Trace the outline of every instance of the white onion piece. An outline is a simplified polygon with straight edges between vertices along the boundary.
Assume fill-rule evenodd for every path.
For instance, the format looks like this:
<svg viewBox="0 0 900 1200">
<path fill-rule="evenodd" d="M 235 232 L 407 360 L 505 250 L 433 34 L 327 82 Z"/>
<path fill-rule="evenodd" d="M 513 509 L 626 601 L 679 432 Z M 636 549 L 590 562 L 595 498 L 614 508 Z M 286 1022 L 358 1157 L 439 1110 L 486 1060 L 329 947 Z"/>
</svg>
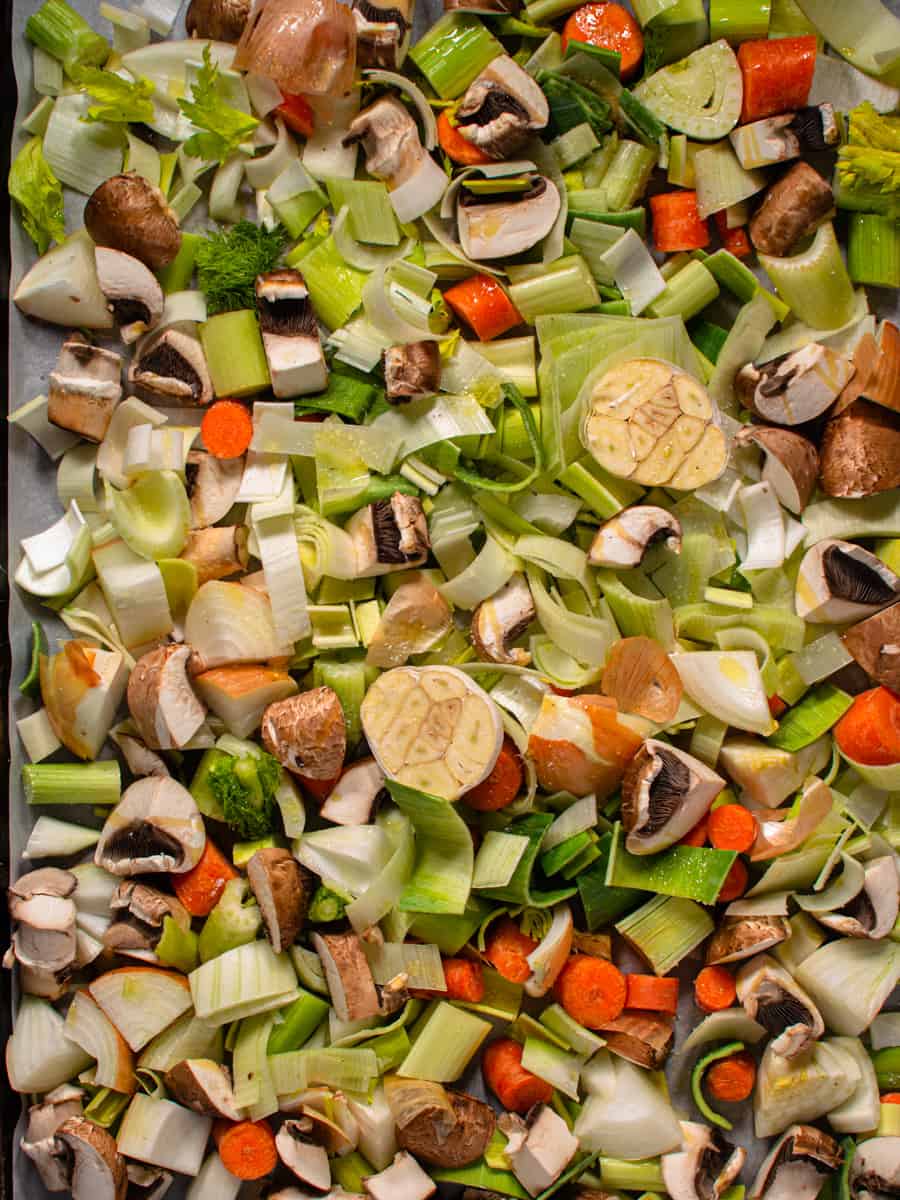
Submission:
<svg viewBox="0 0 900 1200">
<path fill-rule="evenodd" d="M 419 218 L 434 208 L 441 200 L 447 188 L 448 180 L 446 174 L 429 154 L 423 158 L 420 168 L 408 180 L 389 191 L 389 198 L 397 218 L 401 224 L 406 224 Z"/>
<path fill-rule="evenodd" d="M 272 148 L 268 153 L 246 161 L 245 171 L 248 182 L 254 190 L 264 190 L 269 188 L 291 161 L 297 158 L 299 153 L 296 143 L 281 118 L 276 118 L 277 140 Z"/>
<path fill-rule="evenodd" d="M 6 1063 L 9 1082 L 14 1090 L 24 1093 L 44 1093 L 71 1079 L 90 1063 L 92 1057 L 64 1035 L 64 1018 L 46 1001 L 26 994 L 21 1000 L 15 1019 L 15 1029 L 7 1044 Z"/>
<path fill-rule="evenodd" d="M 752 651 L 733 651 L 725 652 L 702 651 L 686 653 L 675 653 L 670 656 L 691 699 L 705 710 L 733 727 L 766 736 L 775 730 L 776 724 L 771 715 L 756 656 Z"/>
</svg>

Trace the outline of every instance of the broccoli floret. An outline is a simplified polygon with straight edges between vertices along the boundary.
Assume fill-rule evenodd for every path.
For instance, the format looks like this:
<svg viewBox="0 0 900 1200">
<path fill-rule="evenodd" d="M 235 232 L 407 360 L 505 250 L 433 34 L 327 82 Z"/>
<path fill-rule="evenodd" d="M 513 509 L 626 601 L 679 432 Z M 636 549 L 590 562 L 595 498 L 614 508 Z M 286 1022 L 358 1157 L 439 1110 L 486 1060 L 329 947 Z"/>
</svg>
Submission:
<svg viewBox="0 0 900 1200">
<path fill-rule="evenodd" d="M 273 831 L 276 811 L 275 795 L 281 777 L 281 766 L 273 756 L 261 752 L 259 756 L 223 757 L 210 767 L 207 778 L 208 785 L 219 804 L 226 820 L 244 839 L 255 840 L 264 837 Z"/>
</svg>

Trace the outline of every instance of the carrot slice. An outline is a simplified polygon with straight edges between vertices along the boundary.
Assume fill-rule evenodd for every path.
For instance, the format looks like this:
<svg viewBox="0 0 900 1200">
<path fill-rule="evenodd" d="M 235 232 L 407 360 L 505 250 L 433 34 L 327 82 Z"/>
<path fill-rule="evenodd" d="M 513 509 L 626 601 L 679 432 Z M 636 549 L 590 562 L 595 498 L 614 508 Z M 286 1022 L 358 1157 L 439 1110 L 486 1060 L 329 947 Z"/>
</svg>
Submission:
<svg viewBox="0 0 900 1200">
<path fill-rule="evenodd" d="M 589 3 L 576 10 L 567 20 L 562 31 L 562 47 L 564 52 L 569 41 L 576 41 L 618 52 L 621 59 L 620 68 L 621 78 L 626 81 L 635 75 L 644 53 L 644 41 L 640 26 L 630 12 L 618 3 L 606 2 Z"/>
<path fill-rule="evenodd" d="M 221 459 L 232 459 L 240 457 L 248 448 L 252 439 L 253 431 L 252 419 L 246 407 L 235 400 L 218 400 L 206 410 L 201 422 L 201 434 L 207 450 L 215 457 Z"/>
<path fill-rule="evenodd" d="M 703 1010 L 709 1013 L 730 1008 L 736 1001 L 736 987 L 733 975 L 724 966 L 715 965 L 702 968 L 694 980 L 694 995 L 696 1004 Z"/>
<path fill-rule="evenodd" d="M 523 785 L 524 773 L 518 749 L 509 737 L 504 737 L 500 753 L 495 764 L 487 778 L 464 795 L 464 803 L 477 811 L 486 812 L 497 811 L 506 807 L 516 799 Z"/>
<path fill-rule="evenodd" d="M 523 1046 L 512 1039 L 502 1038 L 488 1044 L 482 1056 L 482 1071 L 485 1082 L 508 1111 L 524 1114 L 535 1104 L 549 1102 L 553 1093 L 552 1086 L 521 1066 Z"/>
<path fill-rule="evenodd" d="M 203 917 L 208 915 L 216 905 L 228 880 L 237 877 L 239 873 L 217 848 L 208 836 L 203 853 L 197 865 L 186 873 L 172 875 L 172 884 L 176 896 L 192 917 Z"/>
<path fill-rule="evenodd" d="M 575 955 L 568 960 L 555 984 L 555 992 L 559 1001 L 570 1016 L 587 1028 L 598 1030 L 621 1015 L 626 1003 L 626 983 L 624 975 L 612 962 L 586 955 Z"/>
<path fill-rule="evenodd" d="M 758 829 L 756 818 L 750 810 L 739 804 L 726 804 L 710 811 L 708 822 L 708 832 L 710 843 L 717 850 L 732 850 L 742 853 L 749 851 L 756 840 Z"/>
<path fill-rule="evenodd" d="M 677 1014 L 679 991 L 679 981 L 673 977 L 660 977 L 632 973 L 625 975 L 626 989 L 626 1008 Z"/>
<path fill-rule="evenodd" d="M 708 838 L 708 813 L 679 841 L 680 845 L 702 848 L 707 844 Z"/>
<path fill-rule="evenodd" d="M 481 341 L 487 341 L 497 337 L 522 323 L 521 316 L 499 283 L 489 275 L 479 274 L 457 283 L 444 292 L 444 298 L 458 318 L 466 322 Z"/>
<path fill-rule="evenodd" d="M 736 859 L 731 868 L 723 884 L 717 899 L 718 902 L 729 902 L 738 898 L 744 893 L 748 880 L 748 870 L 742 859 Z"/>
<path fill-rule="evenodd" d="M 483 999 L 485 992 L 483 969 L 479 962 L 463 958 L 447 958 L 442 961 L 446 986 L 446 999 L 457 1000 L 469 1003 L 478 1003 Z"/>
<path fill-rule="evenodd" d="M 850 759 L 868 765 L 889 765 L 900 761 L 900 698 L 886 688 L 878 687 L 856 695 L 851 706 L 834 728 L 834 736 L 840 750 Z"/>
<path fill-rule="evenodd" d="M 448 111 L 443 109 L 437 119 L 437 128 L 439 144 L 454 164 L 468 166 L 482 165 L 493 161 L 490 156 L 468 140 L 451 121 Z"/>
<path fill-rule="evenodd" d="M 815 35 L 746 41 L 738 49 L 737 56 L 743 78 L 743 100 L 740 121 L 745 123 L 796 110 L 806 106 L 816 64 L 817 44 Z"/>
<path fill-rule="evenodd" d="M 514 983 L 524 983 L 532 973 L 526 957 L 536 949 L 538 942 L 522 932 L 511 918 L 505 916 L 492 926 L 486 944 L 485 957 L 503 977 Z"/>
<path fill-rule="evenodd" d="M 710 1096 L 719 1101 L 734 1103 L 744 1101 L 752 1094 L 756 1077 L 756 1066 L 752 1057 L 746 1052 L 739 1052 L 710 1066 L 704 1077 L 704 1086 Z"/>
<path fill-rule="evenodd" d="M 659 194 L 650 198 L 654 244 L 659 251 L 668 253 L 701 249 L 709 244 L 711 235 L 708 222 L 700 218 L 697 206 L 697 191 L 678 191 Z"/>
<path fill-rule="evenodd" d="M 293 132 L 297 133 L 304 137 L 310 137 L 314 131 L 315 115 L 312 108 L 304 96 L 297 94 L 283 95 L 282 103 L 276 108 L 275 112 Z"/>
<path fill-rule="evenodd" d="M 891 1092 L 882 1094 L 879 1101 L 883 1104 L 889 1104 L 900 1105 L 900 1092 Z"/>
<path fill-rule="evenodd" d="M 263 1120 L 257 1122 L 243 1121 L 234 1123 L 217 1122 L 212 1131 L 222 1163 L 231 1174 L 242 1180 L 254 1180 L 262 1178 L 273 1171 L 278 1161 L 275 1139 L 269 1124 Z"/>
<path fill-rule="evenodd" d="M 724 211 L 714 213 L 714 219 L 723 248 L 739 259 L 743 259 L 750 256 L 752 252 L 752 247 L 746 229 L 742 226 L 728 228 L 726 215 Z"/>
</svg>

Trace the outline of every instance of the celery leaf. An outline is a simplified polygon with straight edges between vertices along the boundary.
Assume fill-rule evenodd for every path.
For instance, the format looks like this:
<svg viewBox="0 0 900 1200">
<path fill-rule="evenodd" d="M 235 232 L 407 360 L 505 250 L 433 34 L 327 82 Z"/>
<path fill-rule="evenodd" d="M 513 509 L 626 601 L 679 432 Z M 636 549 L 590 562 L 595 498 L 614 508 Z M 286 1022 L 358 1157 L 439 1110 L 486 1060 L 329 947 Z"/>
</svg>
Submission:
<svg viewBox="0 0 900 1200">
<path fill-rule="evenodd" d="M 36 137 L 26 144 L 13 161 L 8 178 L 8 191 L 20 206 L 23 225 L 42 255 L 53 241 L 60 242 L 65 238 L 62 186 L 43 156 L 41 139 Z"/>
<path fill-rule="evenodd" d="M 89 94 L 98 103 L 89 107 L 88 115 L 81 119 L 88 123 L 101 122 L 120 124 L 145 122 L 153 119 L 154 108 L 152 98 L 155 89 L 152 81 L 144 77 L 131 81 L 109 71 L 94 67 L 81 67 L 72 74 L 81 91 Z"/>
<path fill-rule="evenodd" d="M 228 104 L 222 94 L 218 65 L 213 63 L 208 44 L 204 48 L 202 66 L 192 88 L 191 100 L 179 100 L 179 107 L 199 131 L 184 143 L 186 154 L 203 159 L 222 162 L 236 152 L 239 146 L 248 139 L 259 124 L 258 120 Z"/>
</svg>

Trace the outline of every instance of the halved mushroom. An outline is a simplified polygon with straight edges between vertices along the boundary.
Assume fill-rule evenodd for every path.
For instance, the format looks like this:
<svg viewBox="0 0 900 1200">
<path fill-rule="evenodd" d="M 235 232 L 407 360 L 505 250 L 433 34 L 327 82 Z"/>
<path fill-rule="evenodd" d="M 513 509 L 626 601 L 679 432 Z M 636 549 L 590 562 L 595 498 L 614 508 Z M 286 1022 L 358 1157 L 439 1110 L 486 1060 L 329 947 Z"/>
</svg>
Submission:
<svg viewBox="0 0 900 1200">
<path fill-rule="evenodd" d="M 842 1158 L 841 1148 L 834 1138 L 812 1126 L 796 1124 L 792 1126 L 779 1137 L 760 1166 L 749 1192 L 750 1200 L 816 1200 L 825 1180 L 840 1166 Z"/>
<path fill-rule="evenodd" d="M 812 442 L 798 434 L 781 428 L 752 425 L 742 429 L 735 437 L 735 445 L 757 444 L 764 454 L 761 479 L 770 484 L 781 504 L 792 513 L 800 515 L 809 501 L 815 488 L 819 467 L 818 453 Z"/>
<path fill-rule="evenodd" d="M 900 604 L 894 604 L 849 628 L 840 636 L 846 649 L 874 682 L 900 693 Z"/>
<path fill-rule="evenodd" d="M 198 574 L 198 587 L 211 580 L 225 579 L 245 569 L 249 560 L 247 545 L 248 537 L 247 527 L 243 525 L 215 526 L 190 531 L 185 545 L 179 557 L 195 566 Z"/>
<path fill-rule="evenodd" d="M 747 170 L 765 167 L 791 160 L 804 152 L 824 150 L 840 141 L 840 133 L 832 104 L 810 106 L 745 124 L 731 131 L 729 136 L 739 162 Z"/>
<path fill-rule="evenodd" d="M 733 1148 L 715 1131 L 707 1125 L 691 1122 L 681 1122 L 684 1150 L 662 1155 L 661 1164 L 664 1183 L 671 1200 L 718 1200 L 739 1175 L 746 1159 L 746 1151 L 742 1148 Z"/>
<path fill-rule="evenodd" d="M 171 263 L 181 247 L 181 234 L 177 218 L 162 192 L 134 170 L 111 177 L 97 187 L 87 202 L 84 212 L 85 228 L 98 246 L 120 251 L 139 260 L 152 270 L 157 271 Z"/>
<path fill-rule="evenodd" d="M 336 1015 L 340 1020 L 347 1021 L 361 1020 L 379 1014 L 381 1007 L 371 970 L 357 933 L 349 931 L 342 934 L 312 934 L 312 944 L 321 960 Z"/>
<path fill-rule="evenodd" d="M 627 766 L 622 782 L 621 819 L 627 834 L 626 847 L 630 853 L 641 855 L 652 854 L 676 843 L 697 824 L 725 785 L 725 781 L 701 761 L 673 746 L 655 739 L 647 739 Z"/>
<path fill-rule="evenodd" d="M 276 1135 L 276 1149 L 283 1164 L 302 1182 L 318 1192 L 327 1192 L 331 1186 L 331 1170 L 326 1149 L 309 1138 L 314 1128 L 310 1118 L 305 1116 L 299 1119 L 285 1121 Z"/>
<path fill-rule="evenodd" d="M 849 1168 L 848 1183 L 851 1200 L 894 1200 L 900 1188 L 900 1136 L 880 1136 L 861 1141 L 857 1146 Z"/>
<path fill-rule="evenodd" d="M 172 406 L 205 405 L 211 402 L 214 392 L 203 348 L 198 338 L 176 326 L 171 326 L 154 335 L 141 345 L 128 370 L 128 382 L 139 395 L 152 403 Z"/>
<path fill-rule="evenodd" d="M 375 1200 L 427 1200 L 437 1189 L 437 1185 L 419 1165 L 411 1155 L 404 1151 L 399 1151 L 395 1156 L 391 1165 L 377 1174 L 364 1179 L 363 1184 L 368 1194 Z"/>
<path fill-rule="evenodd" d="M 600 1031 L 610 1051 L 641 1067 L 654 1070 L 661 1069 L 674 1045 L 674 1019 L 666 1014 L 641 1011 L 625 1011 L 618 1018 L 603 1025 Z"/>
<path fill-rule="evenodd" d="M 74 1116 L 67 1119 L 60 1128 L 57 1135 L 63 1142 L 72 1156 L 71 1189 L 73 1200 L 125 1200 L 128 1182 L 125 1160 L 119 1155 L 115 1140 L 105 1129 L 82 1117 Z"/>
<path fill-rule="evenodd" d="M 302 867 L 286 849 L 269 847 L 257 851 L 247 863 L 248 879 L 260 910 L 266 935 L 276 954 L 286 950 L 296 939 L 305 918 L 309 902 L 308 890 Z"/>
<path fill-rule="evenodd" d="M 185 27 L 189 36 L 200 39 L 209 39 L 232 43 L 238 42 L 247 23 L 252 6 L 252 0 L 191 0 L 185 19 Z"/>
<path fill-rule="evenodd" d="M 828 496 L 858 498 L 876 494 L 900 486 L 900 424 L 894 412 L 864 399 L 858 399 L 826 423 L 820 450 L 820 487 Z"/>
<path fill-rule="evenodd" d="M 256 300 L 263 345 L 270 372 L 272 390 L 277 398 L 287 399 L 324 390 L 327 384 L 327 370 L 315 312 L 302 274 L 294 269 L 280 268 L 257 277 L 255 288 Z"/>
<path fill-rule="evenodd" d="M 404 665 L 411 655 L 426 652 L 433 649 L 443 641 L 452 626 L 452 614 L 448 603 L 430 580 L 423 574 L 401 584 L 392 595 L 368 644 L 366 663 L 384 670 Z"/>
<path fill-rule="evenodd" d="M 803 1052 L 824 1033 L 824 1022 L 813 1000 L 793 979 L 789 972 L 768 954 L 759 954 L 740 968 L 736 977 L 737 995 L 747 1014 L 765 1028 L 773 1039 L 770 1044 L 773 1052 L 784 1058 L 792 1058 Z"/>
<path fill-rule="evenodd" d="M 42 868 L 22 876 L 10 886 L 8 897 L 10 917 L 16 925 L 12 938 L 12 949 L 15 960 L 24 968 L 22 980 L 23 991 L 56 999 L 75 966 L 77 954 L 76 907 L 71 897 L 77 885 L 76 877 L 70 872 L 56 868 Z"/>
<path fill-rule="evenodd" d="M 330 1155 L 344 1155 L 358 1146 L 358 1124 L 343 1093 L 333 1093 L 326 1101 L 334 1120 L 311 1103 L 304 1103 L 300 1111 L 302 1117 L 310 1122 L 309 1138 L 318 1144 L 323 1146 Z"/>
<path fill-rule="evenodd" d="M 165 1086 L 176 1102 L 201 1115 L 233 1121 L 241 1120 L 241 1114 L 237 1105 L 228 1068 L 210 1059 L 182 1059 L 165 1073 Z"/>
<path fill-rule="evenodd" d="M 151 775 L 165 776 L 170 774 L 168 767 L 162 758 L 156 753 L 148 749 L 144 743 L 131 728 L 131 723 L 123 722 L 110 730 L 109 736 L 121 752 L 130 773 L 136 777 Z"/>
<path fill-rule="evenodd" d="M 55 1135 L 68 1118 L 81 1116 L 84 1092 L 79 1088 L 67 1083 L 61 1085 L 46 1095 L 41 1102 L 29 1108 L 26 1132 L 20 1143 L 21 1150 L 34 1162 L 44 1186 L 51 1192 L 69 1191 L 70 1162 L 65 1146 Z"/>
<path fill-rule="evenodd" d="M 707 945 L 706 956 L 707 966 L 747 959 L 772 948 L 787 939 L 791 931 L 786 918 L 776 916 L 730 917 L 726 916 Z"/>
<path fill-rule="evenodd" d="M 520 647 L 512 648 L 511 643 L 521 636 L 535 618 L 536 610 L 529 586 L 523 574 L 515 572 L 503 587 L 476 607 L 472 616 L 471 637 L 480 658 L 492 662 L 527 666 L 531 660 L 530 652 Z"/>
<path fill-rule="evenodd" d="M 409 1121 L 397 1129 L 398 1144 L 418 1159 L 435 1167 L 446 1169 L 456 1169 L 469 1165 L 481 1157 L 493 1134 L 496 1122 L 494 1112 L 488 1104 L 465 1093 L 445 1091 L 444 1095 L 452 1108 L 452 1120 L 448 1120 L 443 1108 L 424 1107 Z"/>
<path fill-rule="evenodd" d="M 174 1181 L 173 1173 L 162 1168 L 129 1161 L 126 1165 L 128 1180 L 128 1200 L 161 1200 L 171 1187 Z"/>
<path fill-rule="evenodd" d="M 161 286 L 155 276 L 141 260 L 120 250 L 98 246 L 95 252 L 98 280 L 123 340 L 126 344 L 131 344 L 157 324 L 163 312 L 164 298 Z"/>
<path fill-rule="evenodd" d="M 549 1106 L 541 1104 L 533 1107 L 524 1121 L 514 1114 L 506 1113 L 500 1117 L 498 1125 L 509 1139 L 504 1150 L 514 1174 L 525 1189 L 534 1196 L 543 1192 L 557 1180 L 578 1151 L 579 1143 L 564 1120 Z"/>
<path fill-rule="evenodd" d="M 415 120 L 403 104 L 393 96 L 384 96 L 360 112 L 351 123 L 343 141 L 344 146 L 362 143 L 366 156 L 365 168 L 368 174 L 387 183 L 389 187 L 391 203 L 401 224 L 415 219 L 435 206 L 442 197 L 448 182 L 448 178 L 423 146 Z"/>
<path fill-rule="evenodd" d="M 342 706 L 334 689 L 322 686 L 271 704 L 264 711 L 261 724 L 262 738 L 267 749 L 290 771 L 314 780 L 331 780 L 339 775 L 346 751 L 346 725 Z"/>
<path fill-rule="evenodd" d="M 191 921 L 190 915 L 177 898 L 148 885 L 131 879 L 126 879 L 119 883 L 110 900 L 110 909 L 114 917 L 103 935 L 103 947 L 118 953 L 128 954 L 136 951 L 140 957 L 154 950 L 162 935 L 165 918 L 170 916 L 180 929 L 189 930 Z"/>
<path fill-rule="evenodd" d="M 121 374 L 122 360 L 117 353 L 88 343 L 81 335 L 73 334 L 64 343 L 54 370 L 49 376 L 47 418 L 53 424 L 94 442 L 100 442 L 106 434 L 112 415 L 122 396 Z"/>
<path fill-rule="evenodd" d="M 466 255 L 477 261 L 489 261 L 514 255 L 528 250 L 544 238 L 553 227 L 560 209 L 560 195 L 554 183 L 542 175 L 530 173 L 525 177 L 525 187 L 481 194 L 461 186 L 457 200 L 456 213 L 460 243 Z M 503 179 L 492 181 L 502 183 Z"/>
<path fill-rule="evenodd" d="M 190 741 L 205 720 L 206 710 L 195 694 L 188 677 L 187 668 L 192 652 L 190 646 L 170 644 L 152 651 L 140 658 L 133 669 L 128 682 L 127 701 L 130 713 L 145 744 L 152 749 L 181 749 Z"/>
<path fill-rule="evenodd" d="M 106 820 L 94 856 L 95 863 L 117 876 L 131 876 L 151 872 L 183 873 L 195 867 L 203 854 L 206 838 L 203 820 L 191 793 L 173 778 L 147 777 L 131 784 Z"/>
<path fill-rule="evenodd" d="M 543 91 L 536 81 L 508 55 L 500 55 L 482 70 L 467 90 L 455 113 L 455 122 L 463 137 L 492 158 L 500 160 L 510 158 L 522 148 L 532 134 L 545 128 L 549 119 L 549 106 Z"/>
<path fill-rule="evenodd" d="M 355 543 L 357 577 L 369 577 L 425 565 L 430 545 L 426 519 L 419 499 L 396 491 L 389 500 L 379 500 L 356 511 L 344 527 Z"/>
<path fill-rule="evenodd" d="M 877 556 L 857 544 L 836 539 L 823 539 L 812 546 L 805 554 L 800 564 L 795 590 L 795 608 L 798 615 L 811 624 L 843 623 L 868 617 L 900 599 L 900 578 Z"/>
<path fill-rule="evenodd" d="M 625 569 L 639 566 L 650 547 L 659 542 L 665 542 L 666 548 L 676 554 L 681 553 L 682 527 L 677 517 L 663 508 L 653 505 L 634 505 L 601 525 L 593 539 L 588 554 L 588 560 L 592 565 Z"/>
<path fill-rule="evenodd" d="M 855 368 L 850 359 L 826 346 L 813 342 L 801 348 L 759 365 L 751 363 L 744 366 L 736 376 L 735 385 L 740 401 L 749 409 L 765 420 L 779 425 L 794 426 L 813 420 L 827 411 L 853 376 Z"/>
<path fill-rule="evenodd" d="M 413 5 L 412 0 L 399 0 L 395 3 L 377 3 L 373 0 L 353 0 L 353 11 L 357 32 L 357 61 L 361 67 L 380 67 L 395 70 L 402 64 L 406 56 L 410 38 Z"/>
<path fill-rule="evenodd" d="M 831 186 L 808 162 L 797 163 L 768 189 L 761 205 L 751 219 L 748 229 L 751 241 L 758 252 L 779 257 L 787 255 L 802 236 L 812 232 L 834 208 L 834 198 Z"/>
<path fill-rule="evenodd" d="M 441 362 L 438 342 L 432 339 L 391 346 L 383 354 L 386 399 L 393 404 L 404 404 L 415 398 L 419 398 L 437 391 L 440 383 Z"/>
<path fill-rule="evenodd" d="M 837 911 L 825 913 L 816 913 L 816 918 L 824 925 L 843 935 L 856 938 L 879 939 L 886 937 L 895 925 L 900 907 L 898 900 L 898 877 L 894 856 L 884 855 L 867 862 L 865 866 L 863 886 L 854 898 Z"/>
<path fill-rule="evenodd" d="M 385 785 L 385 774 L 374 758 L 367 758 L 353 764 L 344 771 L 323 804 L 320 813 L 323 819 L 339 825 L 363 825 L 369 822 L 374 806 Z"/>
<path fill-rule="evenodd" d="M 219 459 L 201 450 L 192 450 L 188 453 L 185 469 L 186 486 L 191 506 L 191 527 L 195 529 L 213 526 L 225 516 L 234 504 L 242 481 L 245 458 Z"/>
</svg>

